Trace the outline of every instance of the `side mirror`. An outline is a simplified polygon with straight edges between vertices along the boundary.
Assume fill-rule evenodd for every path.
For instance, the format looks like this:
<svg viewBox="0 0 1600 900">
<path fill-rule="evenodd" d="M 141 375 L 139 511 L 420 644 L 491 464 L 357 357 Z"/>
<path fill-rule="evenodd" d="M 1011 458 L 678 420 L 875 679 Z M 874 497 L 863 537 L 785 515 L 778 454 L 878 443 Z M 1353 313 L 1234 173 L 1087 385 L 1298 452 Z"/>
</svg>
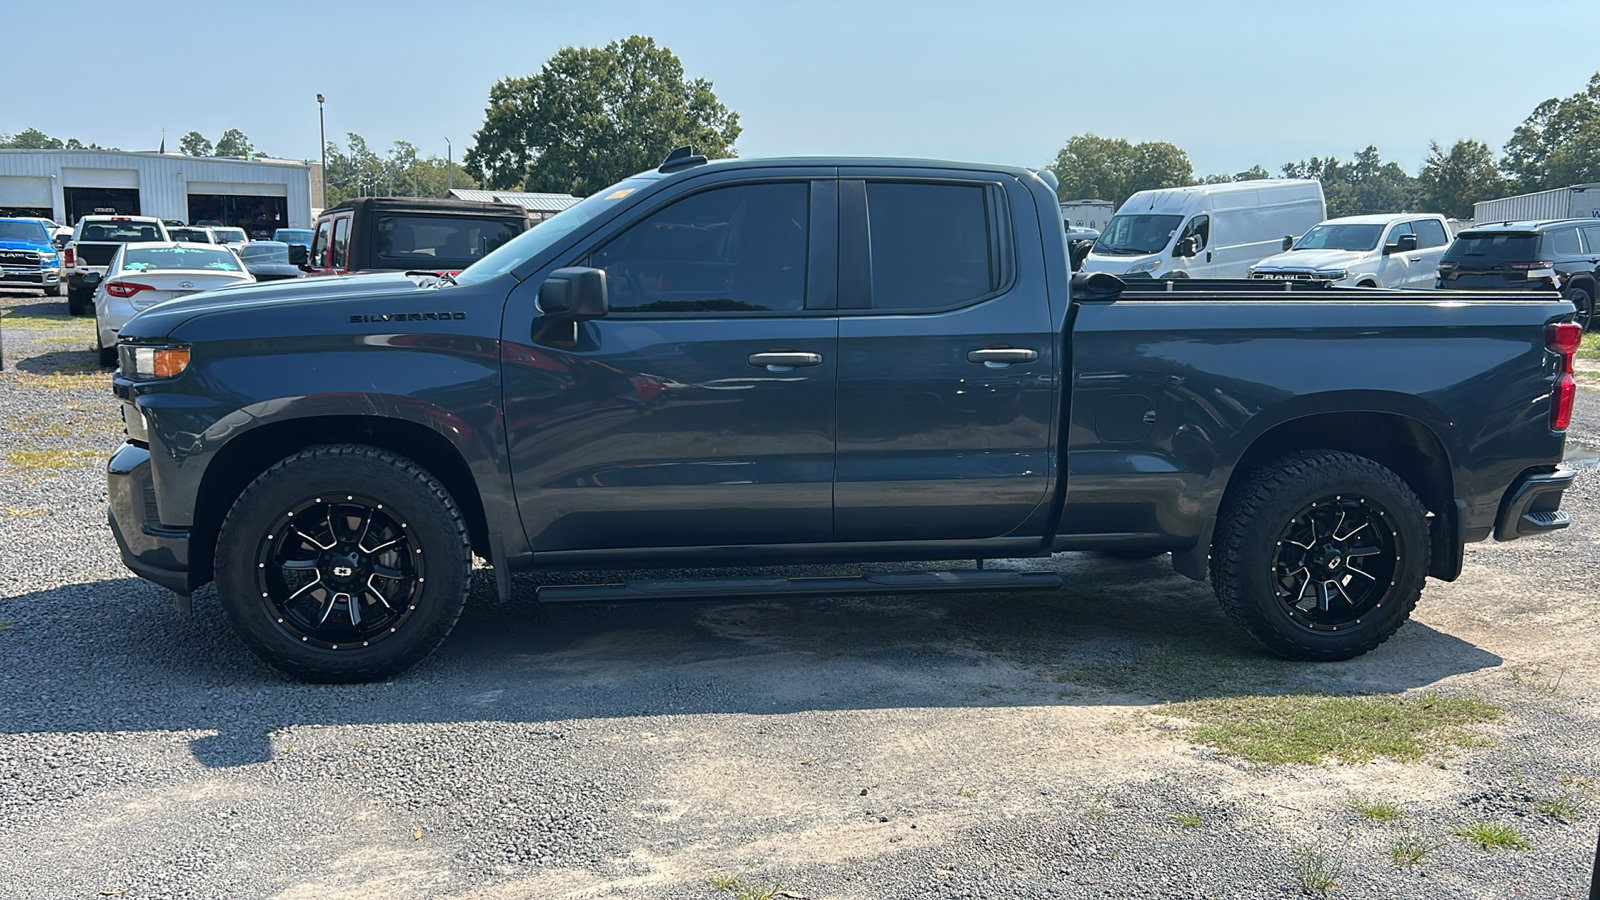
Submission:
<svg viewBox="0 0 1600 900">
<path fill-rule="evenodd" d="M 568 267 L 553 271 L 540 286 L 538 292 L 538 308 L 544 315 L 534 321 L 533 342 L 564 349 L 576 346 L 579 322 L 604 317 L 608 312 L 607 280 L 603 270 L 584 267 Z"/>
<path fill-rule="evenodd" d="M 1187 257 L 1191 258 L 1196 256 L 1198 252 L 1198 243 L 1197 238 L 1191 235 L 1180 240 L 1174 250 L 1173 256 L 1178 257 Z"/>
<path fill-rule="evenodd" d="M 304 269 L 308 267 L 309 254 L 309 250 L 304 244 L 292 243 L 287 246 L 288 257 L 290 264 Z"/>
<path fill-rule="evenodd" d="M 1285 235 L 1282 242 L 1282 250 L 1286 252 L 1292 249 L 1295 242 L 1295 239 L 1293 235 Z"/>
<path fill-rule="evenodd" d="M 1414 234 L 1406 234 L 1399 237 L 1397 241 L 1397 252 L 1404 253 L 1412 252 L 1418 249 L 1418 237 Z"/>
<path fill-rule="evenodd" d="M 53 247 L 58 251 L 64 250 L 70 239 L 66 234 L 53 238 L 52 243 Z"/>
<path fill-rule="evenodd" d="M 538 294 L 538 308 L 547 316 L 579 321 L 603 317 L 608 313 L 608 300 L 606 276 L 602 270 L 583 267 L 569 267 L 555 270 L 540 286 Z"/>
</svg>

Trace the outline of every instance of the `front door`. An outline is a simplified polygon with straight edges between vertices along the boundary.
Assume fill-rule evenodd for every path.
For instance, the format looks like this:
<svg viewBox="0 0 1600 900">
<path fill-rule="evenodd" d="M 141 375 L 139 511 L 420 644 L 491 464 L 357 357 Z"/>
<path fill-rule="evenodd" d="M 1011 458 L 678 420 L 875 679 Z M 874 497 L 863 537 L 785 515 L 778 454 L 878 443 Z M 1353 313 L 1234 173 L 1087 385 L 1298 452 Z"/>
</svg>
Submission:
<svg viewBox="0 0 1600 900">
<path fill-rule="evenodd" d="M 1383 239 L 1384 254 L 1379 265 L 1380 287 L 1407 288 L 1412 286 L 1417 266 L 1413 264 L 1413 257 L 1421 257 L 1416 251 L 1404 253 L 1391 250 L 1402 236 L 1414 234 L 1411 222 L 1400 222 L 1391 226 Z"/>
<path fill-rule="evenodd" d="M 826 177 L 799 177 L 803 172 L 714 180 L 711 187 L 667 200 L 601 236 L 566 263 L 602 269 L 607 275 L 610 313 L 579 325 L 576 345 L 567 350 L 529 337 L 541 318 L 534 307 L 538 277 L 514 289 L 508 301 L 503 347 L 506 418 L 516 497 L 534 551 L 817 542 L 831 540 L 838 326 L 834 304 L 837 218 L 836 183 L 829 168 Z"/>
<path fill-rule="evenodd" d="M 1004 536 L 1021 526 L 1045 498 L 1050 479 L 1058 336 L 1052 330 L 1044 278 L 1039 266 L 1018 264 L 1042 254 L 1032 196 L 1014 179 L 944 170 L 884 169 L 840 172 L 840 263 L 839 431 L 834 530 L 839 541 L 968 539 Z"/>
</svg>

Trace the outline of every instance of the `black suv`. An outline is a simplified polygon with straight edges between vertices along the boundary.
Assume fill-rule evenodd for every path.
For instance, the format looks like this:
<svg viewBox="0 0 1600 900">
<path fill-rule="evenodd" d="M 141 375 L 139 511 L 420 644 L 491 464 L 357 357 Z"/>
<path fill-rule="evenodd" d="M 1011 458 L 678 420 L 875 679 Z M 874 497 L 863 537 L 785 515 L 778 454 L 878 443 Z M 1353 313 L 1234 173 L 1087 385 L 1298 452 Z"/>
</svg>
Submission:
<svg viewBox="0 0 1600 900">
<path fill-rule="evenodd" d="M 1523 289 L 1534 290 L 1558 289 L 1577 308 L 1577 321 L 1587 329 L 1592 327 L 1600 273 L 1600 220 L 1582 219 L 1541 222 L 1508 222 L 1474 227 L 1460 232 L 1439 263 L 1437 287 L 1442 289 L 1489 290 Z"/>
</svg>

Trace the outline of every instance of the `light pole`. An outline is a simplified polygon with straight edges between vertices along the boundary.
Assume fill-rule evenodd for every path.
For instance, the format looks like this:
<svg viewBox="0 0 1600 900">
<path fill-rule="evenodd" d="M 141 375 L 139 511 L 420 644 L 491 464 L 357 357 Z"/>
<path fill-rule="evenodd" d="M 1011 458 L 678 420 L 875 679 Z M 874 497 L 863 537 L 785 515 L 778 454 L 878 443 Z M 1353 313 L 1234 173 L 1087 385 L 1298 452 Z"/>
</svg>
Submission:
<svg viewBox="0 0 1600 900">
<path fill-rule="evenodd" d="M 323 187 L 323 193 L 321 198 L 326 206 L 326 190 L 328 175 L 326 168 L 326 155 L 325 122 L 323 107 L 325 98 L 323 94 L 317 93 L 316 98 L 319 105 L 319 147 L 321 151 L 321 176 Z"/>
<path fill-rule="evenodd" d="M 445 137 L 447 145 L 447 197 L 453 188 L 453 147 L 449 138 Z"/>
</svg>

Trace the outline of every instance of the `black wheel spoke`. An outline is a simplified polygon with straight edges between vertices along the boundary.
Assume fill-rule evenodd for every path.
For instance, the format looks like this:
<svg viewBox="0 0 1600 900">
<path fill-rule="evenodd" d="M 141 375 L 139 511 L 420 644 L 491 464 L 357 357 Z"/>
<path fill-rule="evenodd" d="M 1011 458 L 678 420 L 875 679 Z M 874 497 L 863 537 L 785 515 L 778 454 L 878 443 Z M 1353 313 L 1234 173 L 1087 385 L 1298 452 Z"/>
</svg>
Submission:
<svg viewBox="0 0 1600 900">
<path fill-rule="evenodd" d="M 1278 539 L 1274 567 L 1277 576 L 1279 607 L 1299 626 L 1317 631 L 1335 631 L 1356 625 L 1381 602 L 1397 567 L 1397 538 L 1384 519 L 1383 510 L 1364 498 L 1338 495 L 1318 499 L 1289 520 Z"/>
<path fill-rule="evenodd" d="M 1379 555 L 1384 551 L 1380 548 L 1375 546 L 1366 547 L 1350 548 L 1344 554 L 1346 558 L 1361 558 Z"/>
</svg>

